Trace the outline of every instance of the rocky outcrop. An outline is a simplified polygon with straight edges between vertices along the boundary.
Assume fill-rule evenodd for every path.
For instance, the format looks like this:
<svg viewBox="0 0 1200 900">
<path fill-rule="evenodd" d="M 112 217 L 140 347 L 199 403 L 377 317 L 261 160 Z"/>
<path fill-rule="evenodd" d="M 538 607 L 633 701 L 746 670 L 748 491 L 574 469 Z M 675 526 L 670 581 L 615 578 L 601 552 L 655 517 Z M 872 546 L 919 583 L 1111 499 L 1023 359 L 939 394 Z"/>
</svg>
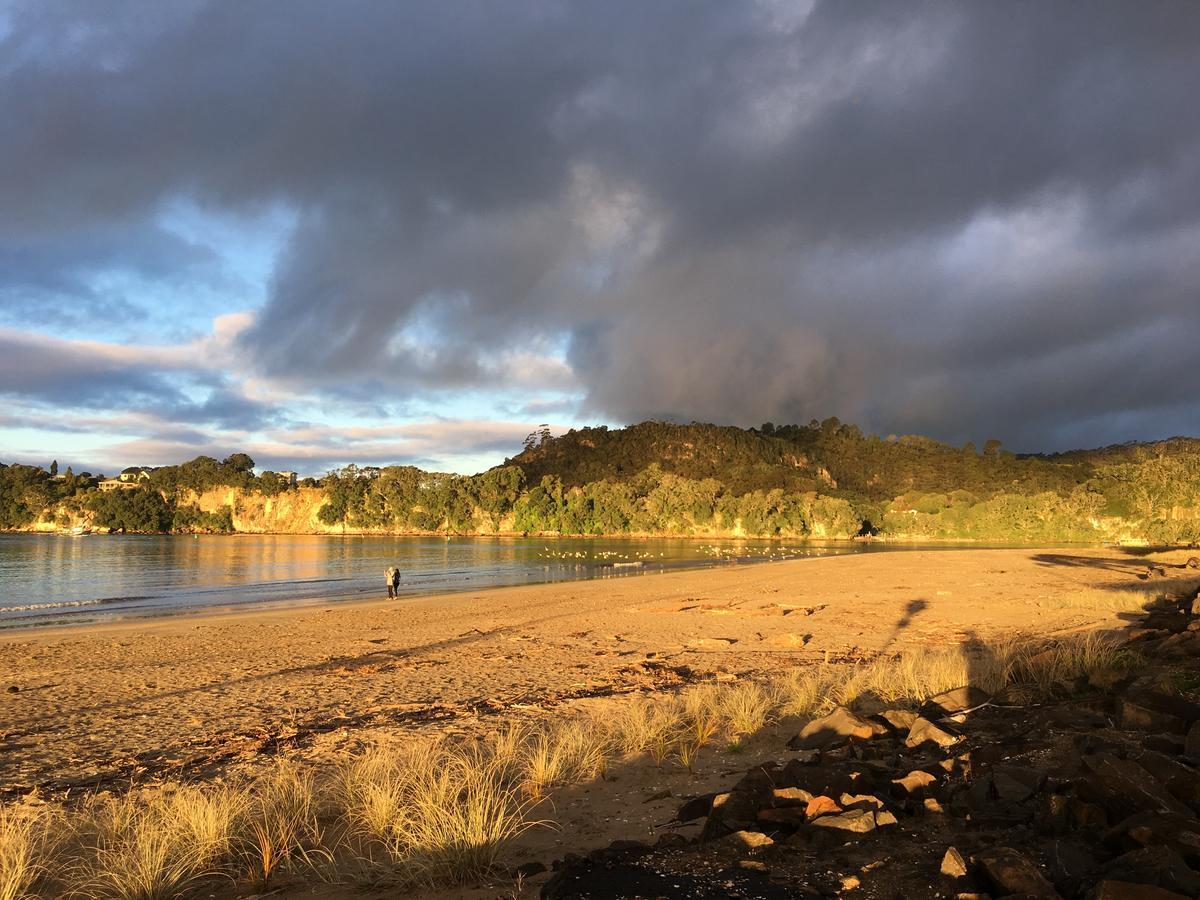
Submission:
<svg viewBox="0 0 1200 900">
<path fill-rule="evenodd" d="M 741 897 L 806 896 L 1052 898 L 1073 900 L 1162 900 L 1200 895 L 1200 705 L 1169 684 L 1200 684 L 1200 646 L 1171 638 L 1195 632 L 1194 595 L 1161 602 L 1147 617 L 1138 644 L 1150 648 L 1156 668 L 1124 677 L 1063 685 L 1060 698 L 1043 704 L 992 698 L 972 686 L 935 697 L 916 714 L 892 710 L 871 717 L 844 708 L 806 725 L 776 760 L 749 768 L 727 791 L 686 801 L 671 828 L 700 827 L 689 840 L 672 829 L 654 843 L 562 860 L 542 893 L 543 898 L 644 896 Z M 1162 666 L 1170 666 L 1175 680 L 1161 678 Z"/>
</svg>

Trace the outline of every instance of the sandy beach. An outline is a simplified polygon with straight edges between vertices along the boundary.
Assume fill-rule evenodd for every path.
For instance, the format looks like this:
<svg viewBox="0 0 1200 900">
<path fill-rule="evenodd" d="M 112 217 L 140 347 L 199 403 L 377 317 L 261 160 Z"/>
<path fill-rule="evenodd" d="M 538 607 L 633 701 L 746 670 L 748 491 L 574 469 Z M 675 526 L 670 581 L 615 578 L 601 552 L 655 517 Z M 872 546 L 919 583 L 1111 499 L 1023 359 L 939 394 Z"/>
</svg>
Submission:
<svg viewBox="0 0 1200 900">
<path fill-rule="evenodd" d="M 674 687 L 685 681 L 765 675 L 799 664 L 857 659 L 918 646 L 944 646 L 1016 632 L 1051 634 L 1122 624 L 1117 615 L 1069 599 L 1086 591 L 1165 590 L 1194 572 L 1169 567 L 1167 577 L 1147 581 L 1147 559 L 1140 551 L 1094 548 L 919 551 L 857 555 L 427 597 L 415 600 L 362 602 L 8 633 L 0 636 L 0 681 L 6 690 L 0 726 L 0 786 L 9 797 L 40 787 L 52 792 L 151 776 L 196 777 L 277 750 L 321 757 L 385 729 L 470 730 L 494 726 L 496 717 L 536 712 L 587 698 Z M 1157 560 L 1181 565 L 1187 553 L 1156 554 Z"/>
</svg>

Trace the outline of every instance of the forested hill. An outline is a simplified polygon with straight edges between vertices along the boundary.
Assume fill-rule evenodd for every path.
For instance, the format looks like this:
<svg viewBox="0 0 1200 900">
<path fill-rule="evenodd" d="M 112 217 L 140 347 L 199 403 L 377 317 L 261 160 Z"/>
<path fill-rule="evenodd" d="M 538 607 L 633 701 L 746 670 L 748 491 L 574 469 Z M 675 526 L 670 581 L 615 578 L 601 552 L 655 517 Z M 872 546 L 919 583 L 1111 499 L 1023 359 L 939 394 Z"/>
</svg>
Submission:
<svg viewBox="0 0 1200 900">
<path fill-rule="evenodd" d="M 715 478 L 734 493 L 762 490 L 811 491 L 858 500 L 885 501 L 910 493 L 965 491 L 982 496 L 1003 492 L 1029 494 L 1047 491 L 1066 494 L 1120 465 L 1137 465 L 1162 457 L 1179 463 L 1183 501 L 1188 483 L 1194 484 L 1200 459 L 1200 439 L 1184 438 L 1049 455 L 1014 454 L 1004 450 L 999 440 L 957 448 L 923 436 L 878 437 L 832 418 L 821 422 L 754 429 L 709 425 L 647 422 L 619 429 L 596 427 L 571 431 L 560 437 L 532 436 L 523 452 L 505 463 L 521 467 L 531 484 L 550 474 L 572 488 L 601 480 L 624 481 L 655 464 L 662 470 L 689 479 Z"/>
<path fill-rule="evenodd" d="M 1015 542 L 1127 540 L 1168 543 L 1200 542 L 1200 440 L 1185 438 L 1050 455 L 1013 455 L 996 441 L 956 448 L 927 438 L 866 436 L 856 426 L 828 421 L 757 429 L 648 422 L 620 429 L 584 428 L 554 438 L 545 428 L 529 437 L 522 452 L 500 466 L 472 476 L 425 472 L 409 466 L 347 467 L 298 483 L 269 471 L 256 473 L 253 459 L 240 452 L 220 461 L 206 457 L 151 470 L 126 469 L 133 482 L 116 486 L 92 476 L 22 465 L 0 466 L 0 528 L 48 530 L 89 527 L 128 531 L 246 531 L 292 533 L 390 533 L 662 535 L 846 538 L 863 535 L 903 540 L 925 538 Z"/>
</svg>

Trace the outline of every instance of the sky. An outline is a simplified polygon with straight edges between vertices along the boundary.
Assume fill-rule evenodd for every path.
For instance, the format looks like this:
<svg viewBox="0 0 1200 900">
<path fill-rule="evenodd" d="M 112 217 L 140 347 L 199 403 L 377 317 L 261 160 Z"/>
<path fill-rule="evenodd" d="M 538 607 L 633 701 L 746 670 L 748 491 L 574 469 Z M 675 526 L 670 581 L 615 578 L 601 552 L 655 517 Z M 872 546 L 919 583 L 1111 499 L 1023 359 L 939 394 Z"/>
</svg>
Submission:
<svg viewBox="0 0 1200 900">
<path fill-rule="evenodd" d="M 0 459 L 102 470 L 248 451 L 261 467 L 317 474 L 349 461 L 474 473 L 517 453 L 529 431 L 660 419 L 753 425 L 838 417 L 876 434 L 924 433 L 955 444 L 997 438 L 1014 451 L 1045 451 L 1200 433 L 1196 361 L 1200 338 L 1200 4 L 1181 2 L 814 2 L 467 0 L 424 2 L 0 0 Z"/>
</svg>

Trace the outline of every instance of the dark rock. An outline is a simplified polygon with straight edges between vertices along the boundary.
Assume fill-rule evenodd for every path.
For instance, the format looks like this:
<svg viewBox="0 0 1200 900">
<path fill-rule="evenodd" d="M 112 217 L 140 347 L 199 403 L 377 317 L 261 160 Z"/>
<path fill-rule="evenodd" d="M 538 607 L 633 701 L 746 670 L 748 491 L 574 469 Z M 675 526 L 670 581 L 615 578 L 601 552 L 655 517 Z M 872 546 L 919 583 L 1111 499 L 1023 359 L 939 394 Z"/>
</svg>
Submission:
<svg viewBox="0 0 1200 900">
<path fill-rule="evenodd" d="M 918 718 L 913 724 L 905 741 L 906 747 L 915 748 L 927 743 L 931 743 L 941 747 L 947 747 L 957 742 L 959 737 L 924 718 Z"/>
<path fill-rule="evenodd" d="M 1181 697 L 1150 690 L 1131 690 L 1117 700 L 1117 711 L 1122 727 L 1131 730 L 1139 730 L 1154 733 L 1166 732 L 1184 735 L 1192 723 L 1200 720 L 1200 706 Z"/>
<path fill-rule="evenodd" d="M 1166 787 L 1173 796 L 1187 803 L 1194 809 L 1200 808 L 1200 772 L 1170 757 L 1156 751 L 1146 751 L 1136 758 L 1136 762 L 1153 777 Z"/>
<path fill-rule="evenodd" d="M 760 809 L 757 814 L 757 821 L 770 829 L 783 828 L 795 828 L 806 823 L 809 818 L 804 807 L 795 806 Z"/>
<path fill-rule="evenodd" d="M 656 849 L 676 849 L 688 846 L 692 843 L 685 836 L 676 832 L 666 832 L 659 837 L 655 844 Z"/>
<path fill-rule="evenodd" d="M 765 805 L 761 795 L 753 791 L 732 791 L 719 794 L 713 799 L 712 809 L 700 835 L 701 842 L 711 841 L 736 831 L 754 829 L 759 809 Z"/>
<path fill-rule="evenodd" d="M 1091 900 L 1189 900 L 1184 895 L 1155 886 L 1111 880 L 1104 880 L 1095 885 L 1093 891 L 1089 896 Z"/>
<path fill-rule="evenodd" d="M 782 770 L 778 763 L 770 762 L 749 769 L 743 777 L 733 786 L 732 791 L 750 791 L 764 793 L 772 791 L 779 782 Z"/>
<path fill-rule="evenodd" d="M 7 687 L 7 693 L 19 693 L 21 689 L 16 685 L 11 685 Z"/>
<path fill-rule="evenodd" d="M 1087 785 L 1107 808 L 1121 816 L 1127 816 L 1139 811 L 1155 811 L 1174 812 L 1186 815 L 1191 814 L 1189 808 L 1169 793 L 1161 784 L 1135 763 L 1107 753 L 1102 753 L 1083 757 L 1082 761 L 1089 771 L 1086 781 Z"/>
<path fill-rule="evenodd" d="M 1001 847 L 986 850 L 974 855 L 973 860 L 983 877 L 1002 894 L 1019 894 L 1042 898 L 1058 898 L 1059 894 L 1038 868 L 1026 857 L 1012 848 Z"/>
<path fill-rule="evenodd" d="M 676 822 L 687 822 L 703 817 L 708 816 L 711 812 L 716 793 L 710 793 L 691 798 L 680 807 L 676 815 Z"/>
<path fill-rule="evenodd" d="M 529 878 L 547 871 L 547 867 L 543 863 L 536 861 L 530 861 L 517 866 L 512 869 L 512 878 Z"/>
<path fill-rule="evenodd" d="M 1153 885 L 1194 897 L 1200 895 L 1200 874 L 1190 868 L 1179 854 L 1167 847 L 1150 847 L 1126 853 L 1106 863 L 1099 874 L 1104 878 Z"/>
<path fill-rule="evenodd" d="M 1154 751 L 1158 753 L 1174 756 L 1185 752 L 1185 739 L 1177 735 L 1161 734 L 1159 735 L 1148 735 L 1142 740 L 1142 745 L 1145 749 Z"/>
<path fill-rule="evenodd" d="M 1108 817 L 1105 808 L 1099 804 L 1086 802 L 1075 799 L 1070 802 L 1069 811 L 1071 820 L 1076 827 L 1082 829 L 1099 829 L 1108 827 Z"/>
<path fill-rule="evenodd" d="M 1079 887 L 1089 882 L 1099 866 L 1099 861 L 1095 853 L 1089 845 L 1080 840 L 1072 838 L 1064 838 L 1050 842 L 1045 849 L 1047 866 L 1051 879 L 1056 886 L 1065 893 L 1074 894 Z"/>
<path fill-rule="evenodd" d="M 992 772 L 993 784 L 998 798 L 1002 801 L 1008 803 L 1020 802 L 1028 799 L 1040 790 L 1046 779 L 1046 773 L 1031 768 L 1016 766 L 996 766 Z"/>
<path fill-rule="evenodd" d="M 1191 724 L 1186 735 L 1184 747 L 1184 751 L 1188 756 L 1200 757 L 1200 721 Z"/>
<path fill-rule="evenodd" d="M 1200 823 L 1193 818 L 1170 813 L 1149 812 L 1135 814 L 1114 825 L 1105 836 L 1105 842 L 1127 850 L 1139 847 L 1166 846 L 1177 852 L 1191 864 L 1200 863 Z"/>
<path fill-rule="evenodd" d="M 853 739 L 862 740 L 869 740 L 886 732 L 886 726 L 864 718 L 843 707 L 839 707 L 828 715 L 810 722 L 788 744 L 789 749 L 798 750 L 827 750 L 841 745 Z"/>
</svg>

